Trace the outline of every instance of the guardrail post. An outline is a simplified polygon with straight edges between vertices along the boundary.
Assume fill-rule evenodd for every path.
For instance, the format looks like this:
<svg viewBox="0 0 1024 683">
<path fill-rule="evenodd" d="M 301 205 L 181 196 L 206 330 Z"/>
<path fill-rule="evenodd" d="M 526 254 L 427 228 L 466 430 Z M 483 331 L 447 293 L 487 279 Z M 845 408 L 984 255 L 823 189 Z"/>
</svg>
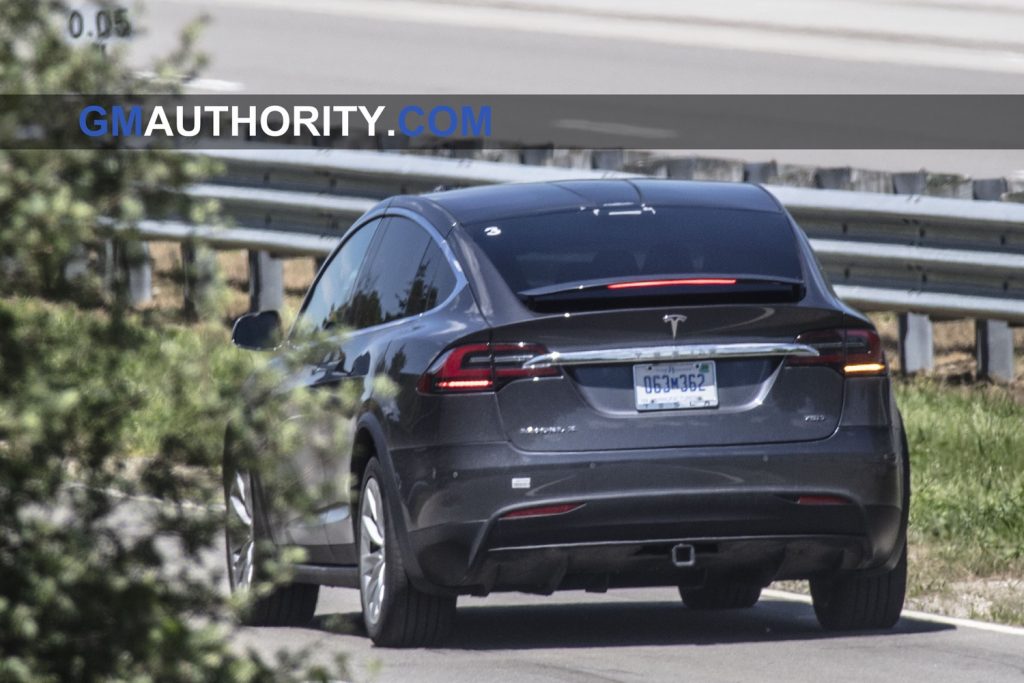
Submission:
<svg viewBox="0 0 1024 683">
<path fill-rule="evenodd" d="M 935 174 L 922 171 L 917 173 L 899 174 L 893 175 L 898 193 L 914 193 L 961 199 L 1000 200 L 1006 189 L 1006 180 L 1001 178 L 974 180 L 967 177 L 953 174 Z M 1013 333 L 1007 322 L 995 320 L 975 320 L 975 351 L 978 376 L 1000 381 L 1012 381 L 1014 373 Z M 901 182 L 906 186 L 903 190 L 900 186 Z"/>
<path fill-rule="evenodd" d="M 548 165 L 553 157 L 553 147 L 526 147 L 521 150 L 521 154 L 522 164 L 527 165 Z"/>
<path fill-rule="evenodd" d="M 65 281 L 72 283 L 88 275 L 90 266 L 89 249 L 83 244 L 77 244 L 73 249 L 69 258 L 64 264 L 62 272 Z"/>
<path fill-rule="evenodd" d="M 886 172 L 847 167 L 835 167 L 833 168 L 818 168 L 815 174 L 816 183 L 819 188 L 884 193 L 891 193 L 893 189 L 892 175 Z"/>
<path fill-rule="evenodd" d="M 1015 378 L 1015 363 L 1013 330 L 1007 322 L 994 320 L 975 320 L 975 345 L 978 376 L 1002 382 L 1012 382 Z M 999 201 L 1008 190 L 1008 184 L 1005 178 L 975 179 L 973 185 L 974 198 L 981 200 Z"/>
<path fill-rule="evenodd" d="M 139 241 L 132 240 L 121 243 L 120 267 L 125 270 L 128 301 L 132 307 L 140 306 L 151 302 L 153 293 L 152 284 L 152 264 L 148 243 Z"/>
<path fill-rule="evenodd" d="M 625 152 L 620 149 L 610 149 L 606 150 L 593 150 L 591 157 L 592 168 L 602 170 L 609 170 L 618 171 L 623 169 L 626 164 L 626 159 Z"/>
<path fill-rule="evenodd" d="M 556 167 L 579 169 L 589 169 L 593 168 L 592 151 L 583 149 L 554 149 L 548 165 Z"/>
<path fill-rule="evenodd" d="M 284 285 L 283 260 L 265 251 L 249 251 L 249 280 L 250 308 L 252 312 L 281 309 L 284 301 Z"/>
<path fill-rule="evenodd" d="M 522 164 L 521 154 L 518 150 L 502 149 L 495 149 L 485 146 L 486 147 L 478 152 L 478 158 L 484 161 L 492 162 L 516 164 Z"/>
<path fill-rule="evenodd" d="M 971 179 L 962 175 L 934 173 L 922 170 L 914 172 L 894 173 L 892 177 L 895 194 L 914 194 L 963 199 L 973 199 L 974 187 Z"/>
<path fill-rule="evenodd" d="M 1015 379 L 1014 337 L 1012 329 L 1006 321 L 978 320 L 975 322 L 976 340 L 976 352 L 978 372 L 979 377 L 1002 382 L 1011 382 Z"/>
<path fill-rule="evenodd" d="M 149 303 L 152 299 L 152 266 L 148 244 L 139 240 L 114 238 L 103 240 L 98 247 L 97 260 L 103 289 L 113 296 L 121 298 L 134 307 Z M 83 275 L 88 269 L 88 251 L 83 248 L 77 251 L 64 268 L 65 277 L 70 280 Z"/>
<path fill-rule="evenodd" d="M 973 198 L 979 200 L 1000 201 L 1005 193 L 1008 191 L 1008 185 L 1005 178 L 1001 177 L 997 178 L 975 179 L 973 182 Z"/>
<path fill-rule="evenodd" d="M 745 182 L 770 184 L 779 182 L 778 164 L 774 160 L 766 162 L 749 162 L 745 164 L 744 171 L 744 178 Z"/>
<path fill-rule="evenodd" d="M 183 270 L 184 312 L 187 317 L 195 319 L 199 317 L 207 311 L 215 295 L 217 276 L 217 266 L 216 252 L 208 246 L 200 243 L 192 242 L 182 242 L 181 249 Z"/>
<path fill-rule="evenodd" d="M 104 291 L 111 295 L 116 294 L 117 278 L 117 250 L 113 239 L 105 239 L 99 245 L 97 252 L 99 269 L 101 281 L 101 285 Z"/>
<path fill-rule="evenodd" d="M 682 157 L 665 159 L 661 175 L 668 178 L 694 180 L 707 180 L 743 182 L 745 174 L 745 166 L 742 161 L 727 159 L 700 157 Z"/>
<path fill-rule="evenodd" d="M 799 187 L 816 187 L 816 167 L 794 164 L 781 164 L 773 160 L 766 162 L 753 162 L 744 164 L 744 180 L 748 182 Z"/>
<path fill-rule="evenodd" d="M 926 314 L 902 313 L 899 316 L 899 350 L 901 373 L 906 375 L 915 374 L 932 370 L 934 365 L 933 327 L 930 319 Z"/>
<path fill-rule="evenodd" d="M 934 368 L 933 324 L 927 315 L 902 312 L 899 316 L 899 333 L 901 372 L 907 375 L 930 371 Z M 909 173 L 896 173 L 892 175 L 893 190 L 898 194 L 918 194 L 951 198 L 971 198 L 973 194 L 973 186 L 971 180 L 963 176 L 952 174 L 937 174 L 923 170 Z"/>
</svg>

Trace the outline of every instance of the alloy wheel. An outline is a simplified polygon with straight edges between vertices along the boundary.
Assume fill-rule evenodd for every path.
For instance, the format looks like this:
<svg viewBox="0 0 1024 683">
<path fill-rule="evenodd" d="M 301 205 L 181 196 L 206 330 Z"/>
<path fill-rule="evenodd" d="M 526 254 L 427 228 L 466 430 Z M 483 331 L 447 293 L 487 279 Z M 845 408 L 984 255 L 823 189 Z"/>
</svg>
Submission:
<svg viewBox="0 0 1024 683">
<path fill-rule="evenodd" d="M 252 583 L 254 568 L 255 534 L 252 479 L 247 473 L 237 472 L 233 478 L 228 492 L 227 547 L 232 589 L 248 588 Z"/>
<path fill-rule="evenodd" d="M 385 581 L 386 555 L 385 540 L 386 536 L 385 515 L 382 496 L 377 480 L 370 477 L 365 487 L 360 505 L 359 566 L 361 595 L 364 617 L 370 624 L 376 624 L 380 618 L 385 597 Z"/>
</svg>

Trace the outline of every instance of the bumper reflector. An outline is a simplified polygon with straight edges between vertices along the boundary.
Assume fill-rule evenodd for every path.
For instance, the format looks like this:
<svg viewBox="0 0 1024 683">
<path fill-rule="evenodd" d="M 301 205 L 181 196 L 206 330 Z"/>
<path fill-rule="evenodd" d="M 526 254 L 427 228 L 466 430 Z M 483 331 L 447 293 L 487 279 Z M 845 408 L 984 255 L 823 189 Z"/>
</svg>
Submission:
<svg viewBox="0 0 1024 683">
<path fill-rule="evenodd" d="M 518 509 L 510 511 L 502 515 L 501 519 L 519 518 L 545 516 L 557 515 L 566 513 L 582 507 L 583 503 L 567 503 L 563 504 L 557 504 Z"/>
<path fill-rule="evenodd" d="M 796 502 L 801 505 L 845 505 L 850 504 L 848 500 L 839 496 L 823 495 L 802 495 L 798 497 Z"/>
</svg>

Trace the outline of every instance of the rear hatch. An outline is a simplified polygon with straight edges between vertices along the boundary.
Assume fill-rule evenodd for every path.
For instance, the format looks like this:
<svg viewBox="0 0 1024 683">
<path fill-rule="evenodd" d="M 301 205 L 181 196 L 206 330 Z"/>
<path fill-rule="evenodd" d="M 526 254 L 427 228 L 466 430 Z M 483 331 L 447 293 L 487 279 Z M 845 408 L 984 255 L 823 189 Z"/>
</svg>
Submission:
<svg viewBox="0 0 1024 683">
<path fill-rule="evenodd" d="M 843 377 L 832 367 L 788 364 L 797 356 L 777 355 L 792 347 L 799 331 L 842 327 L 843 314 L 827 310 L 785 306 L 734 305 L 595 312 L 535 320 L 494 330 L 494 342 L 526 340 L 543 346 L 573 364 L 557 365 L 560 376 L 510 382 L 498 391 L 497 398 L 507 436 L 516 446 L 528 450 L 585 450 L 727 445 L 823 439 L 834 432 L 842 413 Z M 665 315 L 683 315 L 674 343 Z M 694 392 L 663 391 L 684 377 Z M 622 361 L 630 354 L 654 356 L 640 361 Z M 696 405 L 689 408 L 686 394 L 692 392 Z M 657 382 L 663 396 L 651 396 Z"/>
<path fill-rule="evenodd" d="M 607 204 L 466 226 L 469 236 L 520 302 L 523 314 L 496 324 L 492 331 L 496 359 L 507 344 L 528 344 L 525 364 L 551 368 L 546 376 L 507 381 L 496 394 L 509 441 L 524 450 L 562 451 L 729 445 L 822 439 L 835 432 L 843 407 L 843 375 L 832 367 L 798 362 L 816 351 L 796 342 L 803 333 L 844 327 L 842 311 L 806 305 L 803 266 L 793 228 L 782 211 L 660 206 L 622 199 Z"/>
</svg>

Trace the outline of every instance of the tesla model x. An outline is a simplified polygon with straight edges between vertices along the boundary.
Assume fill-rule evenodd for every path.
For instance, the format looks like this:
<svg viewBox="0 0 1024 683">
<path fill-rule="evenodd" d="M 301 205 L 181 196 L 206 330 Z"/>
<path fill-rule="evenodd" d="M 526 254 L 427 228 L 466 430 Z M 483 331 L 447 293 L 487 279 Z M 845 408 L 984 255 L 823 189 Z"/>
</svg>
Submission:
<svg viewBox="0 0 1024 683">
<path fill-rule="evenodd" d="M 766 585 L 780 579 L 809 579 L 816 617 L 826 630 L 877 629 L 895 624 L 905 595 L 909 458 L 878 333 L 868 318 L 839 300 L 823 275 L 803 232 L 772 194 L 757 185 L 618 179 L 491 186 L 388 198 L 355 222 L 317 274 L 292 331 L 273 342 L 277 314 L 253 313 L 236 322 L 234 341 L 242 347 L 287 350 L 303 343 L 299 330 L 319 330 L 330 340 L 326 352 L 288 380 L 292 391 L 355 392 L 357 405 L 333 417 L 351 436 L 350 444 L 305 473 L 311 492 L 322 481 L 352 482 L 315 503 L 315 514 L 289 520 L 264 493 L 258 474 L 225 467 L 225 492 L 236 531 L 227 535 L 231 586 L 243 590 L 253 577 L 254 539 L 306 550 L 291 582 L 258 601 L 248 619 L 256 624 L 300 624 L 312 618 L 320 584 L 359 589 L 367 633 L 380 646 L 421 646 L 439 643 L 454 626 L 457 596 L 513 591 L 547 594 L 563 590 L 603 591 L 620 587 L 673 586 L 689 609 L 752 608 Z"/>
</svg>

